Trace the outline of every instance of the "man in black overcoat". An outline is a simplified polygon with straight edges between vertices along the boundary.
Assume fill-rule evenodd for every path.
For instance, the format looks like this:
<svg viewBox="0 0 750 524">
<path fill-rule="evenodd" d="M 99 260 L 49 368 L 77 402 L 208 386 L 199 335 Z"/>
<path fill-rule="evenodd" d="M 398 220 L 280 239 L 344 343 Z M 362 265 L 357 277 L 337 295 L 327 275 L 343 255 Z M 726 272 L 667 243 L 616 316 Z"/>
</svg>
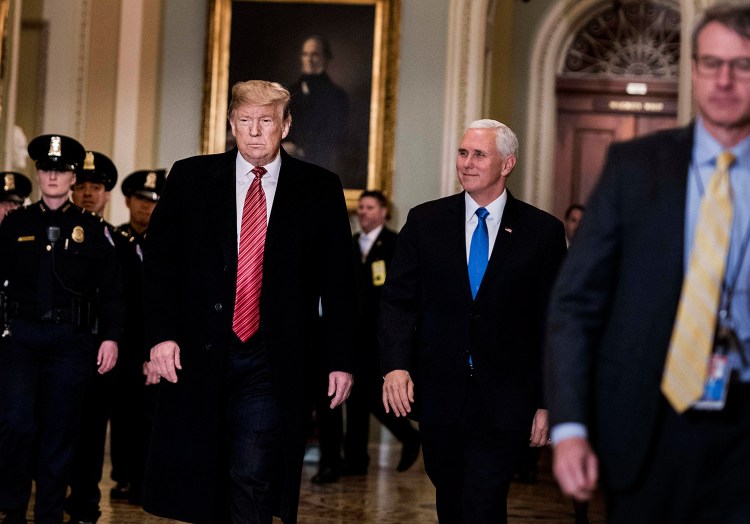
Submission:
<svg viewBox="0 0 750 524">
<path fill-rule="evenodd" d="M 314 329 L 322 304 L 331 408 L 347 399 L 352 382 L 350 349 L 353 320 L 353 272 L 350 261 L 350 228 L 341 184 L 335 173 L 289 157 L 279 145 L 290 129 L 289 93 L 278 84 L 264 81 L 248 81 L 234 85 L 228 116 L 238 147 L 225 153 L 195 157 L 175 162 L 149 225 L 145 254 L 146 343 L 151 347 L 150 382 L 161 376 L 144 491 L 144 509 L 157 515 L 192 522 L 271 522 L 274 513 L 286 523 L 295 523 L 305 439 L 306 401 L 302 393 L 315 340 Z M 238 257 L 247 248 L 243 216 L 264 209 L 266 233 L 252 238 L 264 242 L 261 264 Z M 244 278 L 247 269 L 262 273 L 259 297 L 237 293 L 238 275 Z M 256 306 L 235 309 L 235 302 L 242 299 Z M 253 203 L 249 196 L 260 191 L 262 198 Z M 259 322 L 253 333 L 252 319 Z"/>
</svg>

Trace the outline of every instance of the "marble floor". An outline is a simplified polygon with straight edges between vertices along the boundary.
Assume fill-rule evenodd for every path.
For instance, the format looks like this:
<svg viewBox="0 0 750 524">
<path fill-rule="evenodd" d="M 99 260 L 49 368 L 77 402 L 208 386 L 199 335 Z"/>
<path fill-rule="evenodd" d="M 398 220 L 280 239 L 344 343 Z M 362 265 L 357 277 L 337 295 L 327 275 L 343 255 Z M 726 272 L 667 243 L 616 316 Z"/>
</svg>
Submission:
<svg viewBox="0 0 750 524">
<path fill-rule="evenodd" d="M 399 474 L 394 470 L 400 454 L 399 445 L 373 444 L 370 450 L 372 464 L 367 475 L 346 477 L 335 483 L 320 485 L 313 484 L 310 480 L 317 470 L 316 464 L 305 464 L 303 472 L 299 517 L 299 524 L 346 524 L 359 523 L 386 524 L 436 523 L 434 490 L 425 474 L 421 457 L 410 470 Z M 572 504 L 560 494 L 549 472 L 549 455 L 546 449 L 541 455 L 539 479 L 535 484 L 513 483 L 509 497 L 509 520 L 510 524 L 533 523 L 574 523 Z M 102 515 L 98 524 L 166 524 L 178 522 L 152 516 L 144 512 L 140 507 L 109 500 L 109 491 L 113 484 L 109 479 L 109 463 L 102 484 Z M 589 518 L 592 524 L 605 523 L 603 501 L 599 498 L 590 503 Z"/>
</svg>

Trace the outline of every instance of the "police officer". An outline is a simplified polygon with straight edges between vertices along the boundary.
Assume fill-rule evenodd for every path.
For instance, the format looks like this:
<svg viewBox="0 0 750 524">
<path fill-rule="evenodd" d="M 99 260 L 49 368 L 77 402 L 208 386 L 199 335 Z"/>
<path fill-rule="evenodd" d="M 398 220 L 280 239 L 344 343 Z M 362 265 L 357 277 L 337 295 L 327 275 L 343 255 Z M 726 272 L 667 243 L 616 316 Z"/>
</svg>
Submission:
<svg viewBox="0 0 750 524">
<path fill-rule="evenodd" d="M 76 140 L 62 135 L 43 135 L 32 140 L 28 147 L 29 154 L 36 163 L 41 199 L 9 214 L 0 227 L 0 281 L 8 300 L 7 320 L 0 346 L 0 508 L 6 512 L 4 523 L 24 523 L 33 475 L 36 485 L 34 513 L 37 524 L 62 523 L 66 488 L 79 430 L 84 391 L 94 372 L 106 373 L 114 367 L 117 357 L 123 307 L 121 286 L 115 248 L 99 218 L 68 201 L 68 193 L 76 178 L 75 170 L 83 162 L 85 151 Z"/>
<path fill-rule="evenodd" d="M 99 507 L 101 496 L 99 485 L 101 479 L 104 459 L 107 424 L 111 413 L 115 386 L 115 378 L 123 360 L 123 345 L 121 340 L 119 345 L 117 369 L 112 373 L 95 376 L 89 385 L 85 396 L 80 437 L 74 459 L 70 481 L 70 493 L 65 504 L 65 510 L 71 516 L 70 523 L 96 522 L 101 514 Z M 135 257 L 134 239 L 105 221 L 102 216 L 118 177 L 116 166 L 105 154 L 88 150 L 83 163 L 76 171 L 76 181 L 72 188 L 72 202 L 96 215 L 107 229 L 107 233 L 115 244 L 123 278 L 124 293 L 127 294 L 127 285 L 124 279 Z"/>
<path fill-rule="evenodd" d="M 21 206 L 30 194 L 32 189 L 31 181 L 24 175 L 20 173 L 12 171 L 0 171 L 0 224 L 8 212 Z"/>
<path fill-rule="evenodd" d="M 130 221 L 119 226 L 118 230 L 129 237 L 134 244 L 138 257 L 135 269 L 131 263 L 123 268 L 123 278 L 125 283 L 126 313 L 125 327 L 121 347 L 121 358 L 116 380 L 115 400 L 111 422 L 111 442 L 112 478 L 117 484 L 110 491 L 111 500 L 125 500 L 134 504 L 140 504 L 142 482 L 144 474 L 150 423 L 150 391 L 144 387 L 143 364 L 148 357 L 144 352 L 141 269 L 141 248 L 152 212 L 159 198 L 166 179 L 166 169 L 134 171 L 122 181 L 122 191 L 126 198 L 126 204 L 130 211 Z"/>
<path fill-rule="evenodd" d="M 130 222 L 120 225 L 120 228 L 135 236 L 141 244 L 146 231 L 151 215 L 160 195 L 166 179 L 166 169 L 146 170 L 135 171 L 123 180 L 122 191 L 126 198 L 126 204 L 130 211 Z"/>
</svg>

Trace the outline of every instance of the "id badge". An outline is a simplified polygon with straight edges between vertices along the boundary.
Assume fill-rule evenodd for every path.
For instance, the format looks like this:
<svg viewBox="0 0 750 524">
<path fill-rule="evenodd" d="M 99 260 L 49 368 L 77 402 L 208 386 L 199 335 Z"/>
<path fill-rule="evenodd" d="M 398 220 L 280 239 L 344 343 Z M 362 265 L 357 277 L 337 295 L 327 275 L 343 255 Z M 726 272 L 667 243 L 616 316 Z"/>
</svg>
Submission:
<svg viewBox="0 0 750 524">
<path fill-rule="evenodd" d="M 711 410 L 715 411 L 722 410 L 725 405 L 731 370 L 728 355 L 724 354 L 712 354 L 709 361 L 708 373 L 703 395 L 692 408 L 699 410 Z"/>
<path fill-rule="evenodd" d="M 376 287 L 384 285 L 386 277 L 386 266 L 384 260 L 376 260 L 371 264 L 372 280 L 373 286 L 377 286 Z"/>
</svg>

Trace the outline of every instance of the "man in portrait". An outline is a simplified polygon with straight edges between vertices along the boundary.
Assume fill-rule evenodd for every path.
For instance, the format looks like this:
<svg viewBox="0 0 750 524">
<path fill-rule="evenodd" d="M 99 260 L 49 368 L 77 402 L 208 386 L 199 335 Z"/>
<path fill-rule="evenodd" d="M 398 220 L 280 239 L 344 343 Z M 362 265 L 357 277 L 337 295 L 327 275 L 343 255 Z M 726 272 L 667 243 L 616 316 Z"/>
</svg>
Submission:
<svg viewBox="0 0 750 524">
<path fill-rule="evenodd" d="M 327 72 L 327 65 L 333 57 L 329 42 L 321 35 L 312 35 L 305 40 L 300 53 L 301 69 L 301 77 L 290 87 L 291 99 L 290 110 L 294 120 L 294 124 L 284 142 L 286 148 L 292 156 L 321 166 L 342 176 L 343 163 L 349 104 L 347 95 L 342 88 L 333 83 Z"/>
</svg>

